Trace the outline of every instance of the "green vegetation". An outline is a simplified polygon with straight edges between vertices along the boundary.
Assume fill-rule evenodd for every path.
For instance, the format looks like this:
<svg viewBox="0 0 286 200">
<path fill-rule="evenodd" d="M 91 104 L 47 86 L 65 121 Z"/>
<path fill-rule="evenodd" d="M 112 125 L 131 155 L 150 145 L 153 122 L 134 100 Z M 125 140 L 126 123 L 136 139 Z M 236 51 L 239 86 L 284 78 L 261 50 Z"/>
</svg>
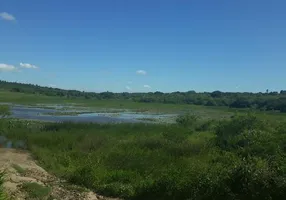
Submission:
<svg viewBox="0 0 286 200">
<path fill-rule="evenodd" d="M 22 175 L 25 174 L 26 170 L 24 169 L 20 166 L 16 164 L 13 164 L 12 166 L 18 173 Z"/>
<path fill-rule="evenodd" d="M 26 123 L 22 121 L 13 120 L 13 127 L 9 126 L 9 119 L 2 119 L 1 133 L 13 140 L 22 140 L 26 142 L 30 151 L 43 167 L 54 174 L 67 180 L 71 183 L 86 187 L 104 195 L 130 199 L 171 200 L 176 199 L 203 200 L 212 199 L 216 200 L 283 199 L 286 194 L 286 127 L 284 121 L 270 120 L 251 114 L 237 115 L 227 120 L 207 120 L 191 115 L 180 116 L 177 120 L 177 124 L 87 124 L 65 123 L 40 123 L 34 122 Z"/>
<path fill-rule="evenodd" d="M 177 123 L 181 125 L 187 127 L 185 126 L 195 127 L 196 123 L 197 123 L 198 117 L 196 115 L 189 113 L 187 113 L 187 114 L 179 116 L 178 117 L 176 120 Z"/>
<path fill-rule="evenodd" d="M 65 115 L 70 116 L 76 116 L 81 114 L 85 114 L 92 113 L 94 112 L 90 112 L 86 111 L 87 112 L 55 112 L 45 113 L 45 115 L 60 116 L 67 116 Z"/>
<path fill-rule="evenodd" d="M 22 188 L 26 193 L 27 191 L 28 196 L 32 199 L 36 199 L 41 200 L 48 197 L 49 196 L 51 192 L 51 188 L 49 187 L 44 186 L 34 182 L 25 182 L 24 184 L 23 182 Z"/>
<path fill-rule="evenodd" d="M 159 120 L 158 119 L 152 118 L 138 118 L 138 120 L 145 121 L 155 122 Z"/>
<path fill-rule="evenodd" d="M 0 96 L 6 93 L 4 101 L 34 103 L 54 102 L 61 103 L 76 103 L 80 105 L 102 108 L 136 109 L 137 111 L 168 112 L 182 112 L 187 113 L 176 118 L 176 124 L 115 124 L 61 123 L 27 122 L 20 120 L 2 118 L 0 123 L 0 134 L 14 141 L 23 141 L 34 156 L 44 168 L 71 183 L 94 190 L 100 194 L 128 199 L 173 200 L 173 199 L 204 200 L 212 199 L 216 200 L 281 199 L 286 196 L 286 136 L 285 113 L 255 111 L 259 107 L 235 109 L 226 107 L 217 107 L 182 104 L 140 103 L 131 98 L 127 100 L 123 98 L 103 100 L 90 98 L 72 98 L 13 92 L 1 91 Z M 49 194 L 49 188 L 43 188 L 33 185 L 22 187 L 32 195 Z M 9 115 L 9 107 L 0 105 L 0 115 Z M 272 96 L 269 94 L 262 94 L 261 99 Z M 254 111 L 249 115 L 250 110 Z M 285 93 L 280 93 L 279 97 Z M 142 120 L 150 120 L 146 118 Z"/>
<path fill-rule="evenodd" d="M 10 115 L 10 107 L 7 105 L 0 105 L 0 118 L 2 118 L 6 117 Z"/>
<path fill-rule="evenodd" d="M 72 102 L 77 103 L 87 104 L 99 107 L 106 107 L 106 102 L 108 100 L 107 106 L 108 105 L 119 108 L 128 108 L 138 104 L 134 104 L 135 102 L 153 104 L 152 108 L 157 108 L 154 104 L 162 105 L 163 104 L 171 104 L 175 105 L 184 104 L 209 106 L 211 107 L 216 106 L 234 108 L 242 108 L 275 111 L 286 112 L 286 91 L 258 93 L 242 93 L 222 92 L 218 91 L 210 92 L 198 93 L 194 91 L 184 92 L 162 93 L 163 92 L 137 93 L 120 93 L 104 92 L 100 93 L 84 92 L 73 90 L 65 90 L 56 88 L 42 87 L 37 85 L 14 83 L 4 81 L 0 81 L 0 88 L 3 90 L 0 94 L 0 98 L 2 102 L 28 103 L 68 103 Z M 28 95 L 23 96 L 23 92 Z M 6 93 L 7 95 L 2 95 Z"/>
<path fill-rule="evenodd" d="M 222 119 L 229 118 L 236 113 L 246 113 L 250 111 L 255 112 L 257 116 L 258 116 L 264 119 L 275 120 L 283 120 L 286 116 L 286 114 L 277 112 L 269 111 L 261 111 L 250 109 L 239 109 L 215 106 L 217 107 L 195 105 L 185 104 L 173 104 L 151 103 L 141 103 L 128 100 L 104 100 L 82 99 L 78 98 L 74 99 L 61 98 L 57 97 L 41 95 L 10 92 L 4 91 L 0 91 L 0 102 L 7 102 L 30 105 L 41 104 L 47 104 L 39 106 L 44 108 L 47 106 L 54 108 L 48 105 L 57 104 L 79 106 L 82 110 L 82 106 L 86 107 L 88 111 L 104 113 L 116 113 L 128 110 L 139 113 L 143 112 L 154 113 L 184 113 L 188 112 L 206 119 Z"/>
</svg>

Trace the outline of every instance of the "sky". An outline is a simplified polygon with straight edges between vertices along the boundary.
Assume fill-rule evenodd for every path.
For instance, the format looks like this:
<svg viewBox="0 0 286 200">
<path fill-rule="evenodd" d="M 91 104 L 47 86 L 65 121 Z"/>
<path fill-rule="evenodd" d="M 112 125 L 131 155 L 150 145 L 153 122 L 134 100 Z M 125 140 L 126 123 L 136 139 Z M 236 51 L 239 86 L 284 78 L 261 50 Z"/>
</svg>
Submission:
<svg viewBox="0 0 286 200">
<path fill-rule="evenodd" d="M 286 0 L 149 0 L 75 0 L 71 1 L 63 0 L 0 0 L 0 79 L 60 88 L 99 92 L 105 91 L 118 92 L 139 92 L 160 91 L 165 92 L 194 90 L 199 92 L 220 90 L 238 92 L 245 91 L 250 92 L 279 91 L 286 88 Z"/>
</svg>

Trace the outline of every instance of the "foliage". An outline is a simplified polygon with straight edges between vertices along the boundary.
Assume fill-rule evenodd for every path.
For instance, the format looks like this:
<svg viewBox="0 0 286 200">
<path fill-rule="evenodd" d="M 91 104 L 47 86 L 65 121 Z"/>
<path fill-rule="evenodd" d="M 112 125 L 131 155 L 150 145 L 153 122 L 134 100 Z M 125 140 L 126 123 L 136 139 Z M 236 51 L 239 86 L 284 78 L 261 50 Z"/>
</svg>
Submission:
<svg viewBox="0 0 286 200">
<path fill-rule="evenodd" d="M 28 125 L 22 121 L 15 121 L 12 129 L 7 129 L 2 133 L 14 140 L 24 140 L 39 163 L 49 171 L 75 184 L 89 188 L 101 194 L 128 199 L 172 200 L 176 199 L 195 200 L 199 199 L 204 200 L 212 199 L 217 200 L 260 200 L 269 199 L 276 200 L 283 199 L 286 194 L 286 127 L 284 123 L 263 120 L 252 114 L 236 115 L 231 119 L 218 121 L 207 121 L 191 116 L 180 116 L 178 124 L 159 125 L 155 124 L 87 124 L 65 123 L 32 123 Z M 8 119 L 2 119 L 3 123 L 2 129 L 9 125 Z"/>
<path fill-rule="evenodd" d="M 25 182 L 24 184 L 23 182 L 22 188 L 26 193 L 27 191 L 28 196 L 33 199 L 42 199 L 46 198 L 50 195 L 51 191 L 51 188 L 49 187 L 44 186 L 34 182 Z"/>
<path fill-rule="evenodd" d="M 0 105 L 0 118 L 2 118 L 6 117 L 10 115 L 10 107 L 6 105 Z"/>
<path fill-rule="evenodd" d="M 192 127 L 197 124 L 198 116 L 195 115 L 190 113 L 186 113 L 188 114 L 181 115 L 177 117 L 176 122 L 180 125 L 187 127 L 188 125 L 188 127 Z"/>
<path fill-rule="evenodd" d="M 216 129 L 217 141 L 218 146 L 219 146 L 224 149 L 231 147 L 231 144 L 228 142 L 233 142 L 233 138 L 234 138 L 239 135 L 245 131 L 249 131 L 257 129 L 267 130 L 268 128 L 267 123 L 258 119 L 256 116 L 250 114 L 250 115 L 241 116 L 237 116 L 233 117 L 231 121 L 221 121 L 217 127 Z"/>
<path fill-rule="evenodd" d="M 12 166 L 17 172 L 18 173 L 22 175 L 25 174 L 26 170 L 24 169 L 20 166 L 16 164 L 13 164 Z"/>
</svg>

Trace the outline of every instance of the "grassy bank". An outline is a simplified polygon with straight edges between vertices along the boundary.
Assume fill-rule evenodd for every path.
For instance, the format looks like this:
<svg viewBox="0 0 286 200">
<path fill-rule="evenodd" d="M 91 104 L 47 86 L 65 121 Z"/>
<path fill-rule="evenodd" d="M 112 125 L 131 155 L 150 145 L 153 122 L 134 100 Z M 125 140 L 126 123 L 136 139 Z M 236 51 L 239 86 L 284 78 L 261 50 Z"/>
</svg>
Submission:
<svg viewBox="0 0 286 200">
<path fill-rule="evenodd" d="M 105 125 L 93 124 L 73 124 L 69 123 L 53 124 L 25 123 L 21 121 L 11 123 L 2 120 L 1 134 L 15 140 L 22 140 L 26 142 L 29 149 L 44 168 L 57 175 L 66 179 L 70 182 L 90 188 L 101 194 L 129 199 L 215 199 L 219 200 L 226 199 L 280 199 L 286 196 L 286 128 L 284 123 L 265 120 L 249 115 L 244 116 L 238 116 L 226 121 L 203 121 L 193 116 L 185 116 L 178 119 L 178 124 L 173 125 L 139 124 L 109 124 Z"/>
</svg>

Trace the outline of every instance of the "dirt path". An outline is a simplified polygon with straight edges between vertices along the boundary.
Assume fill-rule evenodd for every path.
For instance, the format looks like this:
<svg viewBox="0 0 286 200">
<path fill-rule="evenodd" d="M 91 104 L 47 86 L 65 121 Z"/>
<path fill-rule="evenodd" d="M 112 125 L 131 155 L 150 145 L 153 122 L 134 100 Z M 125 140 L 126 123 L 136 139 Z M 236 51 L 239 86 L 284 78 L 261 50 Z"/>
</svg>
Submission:
<svg viewBox="0 0 286 200">
<path fill-rule="evenodd" d="M 0 149 L 0 170 L 5 170 L 6 174 L 5 179 L 4 188 L 9 196 L 16 200 L 32 199 L 55 200 L 113 200 L 110 198 L 106 198 L 98 195 L 94 193 L 83 190 L 75 186 L 71 186 L 55 177 L 48 174 L 44 169 L 37 165 L 31 157 L 28 152 L 12 149 Z"/>
</svg>

